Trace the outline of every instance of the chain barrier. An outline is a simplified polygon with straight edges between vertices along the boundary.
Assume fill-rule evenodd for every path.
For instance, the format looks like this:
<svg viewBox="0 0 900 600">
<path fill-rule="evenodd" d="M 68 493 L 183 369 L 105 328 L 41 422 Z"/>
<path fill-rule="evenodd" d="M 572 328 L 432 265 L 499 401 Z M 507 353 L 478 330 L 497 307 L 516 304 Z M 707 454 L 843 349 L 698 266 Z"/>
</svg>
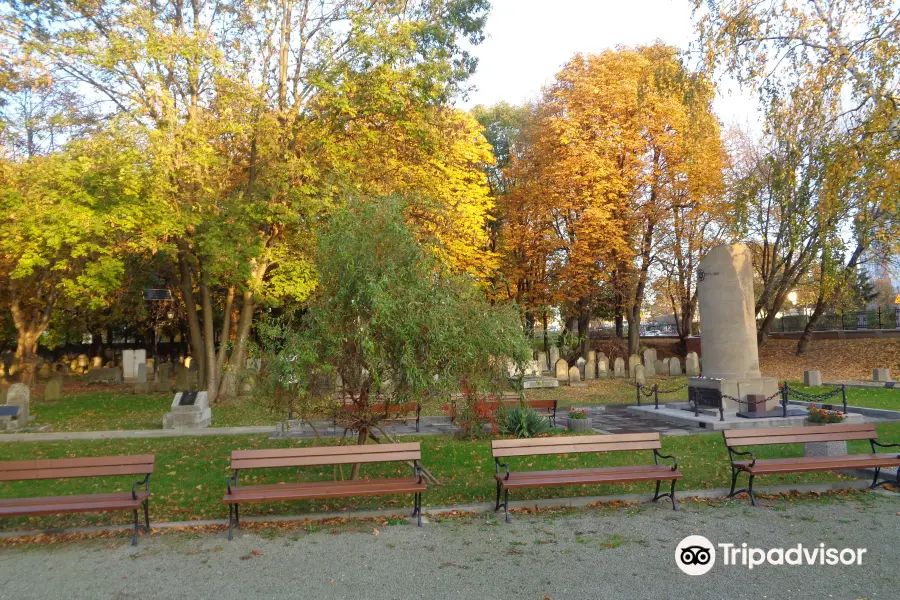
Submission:
<svg viewBox="0 0 900 600">
<path fill-rule="evenodd" d="M 678 392 L 688 387 L 688 383 L 686 383 L 676 388 L 674 388 L 669 390 L 657 389 L 657 393 L 662 394 L 670 394 Z"/>
<path fill-rule="evenodd" d="M 789 389 L 789 393 L 791 397 L 795 397 L 804 401 L 817 401 L 826 400 L 834 397 L 841 393 L 843 388 L 838 387 L 828 392 L 820 394 L 811 394 L 793 389 Z"/>
</svg>

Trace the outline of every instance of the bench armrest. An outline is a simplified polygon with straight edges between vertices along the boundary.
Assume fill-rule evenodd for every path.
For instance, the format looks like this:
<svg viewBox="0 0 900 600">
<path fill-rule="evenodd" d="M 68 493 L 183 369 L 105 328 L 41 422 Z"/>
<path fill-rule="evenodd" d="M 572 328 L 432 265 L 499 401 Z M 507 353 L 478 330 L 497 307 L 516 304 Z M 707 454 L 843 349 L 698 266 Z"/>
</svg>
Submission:
<svg viewBox="0 0 900 600">
<path fill-rule="evenodd" d="M 870 443 L 872 448 L 873 453 L 876 453 L 876 446 L 880 447 L 887 448 L 893 447 L 900 448 L 900 444 L 892 443 L 887 444 L 879 442 L 873 439 L 870 439 Z"/>
<path fill-rule="evenodd" d="M 729 446 L 728 449 L 730 459 L 733 464 L 734 460 L 734 455 L 749 456 L 751 457 L 751 462 L 749 466 L 754 466 L 756 461 L 755 455 L 750 451 L 738 451 L 733 448 Z"/>
<path fill-rule="evenodd" d="M 418 482 L 420 485 L 423 481 L 423 470 L 418 460 L 413 462 L 414 472 L 414 476 L 418 478 Z"/>
<path fill-rule="evenodd" d="M 663 455 L 659 453 L 658 449 L 654 449 L 654 458 L 655 464 L 659 464 L 658 459 L 669 459 L 673 461 L 673 465 L 671 469 L 672 471 L 676 471 L 678 468 L 678 461 L 674 456 L 670 455 Z"/>
<path fill-rule="evenodd" d="M 137 487 L 140 485 L 145 485 L 145 491 L 150 492 L 150 479 L 151 475 L 147 473 L 143 480 L 137 481 L 133 483 L 132 491 L 132 495 L 133 499 L 137 500 Z"/>
<path fill-rule="evenodd" d="M 227 491 L 228 495 L 232 493 L 232 485 L 237 488 L 238 484 L 238 471 L 235 471 L 234 474 L 226 479 Z"/>
<path fill-rule="evenodd" d="M 505 468 L 505 479 L 509 479 L 510 472 L 508 463 L 500 463 L 499 459 L 495 458 L 495 465 L 497 475 L 501 472 L 501 468 Z"/>
</svg>

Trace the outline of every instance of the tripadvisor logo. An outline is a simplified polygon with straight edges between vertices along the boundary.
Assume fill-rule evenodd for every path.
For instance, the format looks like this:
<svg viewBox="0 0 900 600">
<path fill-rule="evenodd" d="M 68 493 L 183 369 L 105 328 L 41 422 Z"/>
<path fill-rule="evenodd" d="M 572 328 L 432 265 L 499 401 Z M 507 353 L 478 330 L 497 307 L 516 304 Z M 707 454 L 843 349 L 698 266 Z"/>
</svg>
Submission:
<svg viewBox="0 0 900 600">
<path fill-rule="evenodd" d="M 721 557 L 721 565 L 730 567 L 737 566 L 751 570 L 762 565 L 779 566 L 818 565 L 822 566 L 861 565 L 867 549 L 837 548 L 826 548 L 824 543 L 810 547 L 801 544 L 788 548 L 776 548 L 766 549 L 751 547 L 746 543 L 737 544 L 729 543 L 714 544 L 704 536 L 692 535 L 683 539 L 676 547 L 675 556 L 676 564 L 682 572 L 692 576 L 702 575 L 710 571 L 716 562 L 718 547 Z"/>
</svg>

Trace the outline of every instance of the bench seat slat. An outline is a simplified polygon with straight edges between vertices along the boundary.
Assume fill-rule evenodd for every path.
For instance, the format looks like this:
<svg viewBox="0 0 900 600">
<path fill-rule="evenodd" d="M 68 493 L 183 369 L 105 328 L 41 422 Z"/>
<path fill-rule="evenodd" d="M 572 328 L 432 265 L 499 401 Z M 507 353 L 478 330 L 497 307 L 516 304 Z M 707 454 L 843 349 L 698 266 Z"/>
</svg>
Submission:
<svg viewBox="0 0 900 600">
<path fill-rule="evenodd" d="M 586 444 L 572 444 L 545 446 L 523 447 L 494 449 L 493 456 L 498 458 L 526 456 L 602 452 L 633 450 L 646 450 L 661 449 L 661 444 L 658 439 L 654 441 L 614 442 Z"/>
<path fill-rule="evenodd" d="M 96 468 L 110 466 L 114 467 L 132 465 L 140 469 L 142 465 L 154 465 L 155 455 L 151 454 L 144 455 L 133 455 L 98 457 L 53 459 L 24 460 L 18 461 L 0 461 L 0 473 L 22 471 L 79 468 L 92 467 Z"/>
<path fill-rule="evenodd" d="M 41 515 L 82 512 L 99 512 L 117 510 L 135 510 L 151 495 L 146 491 L 139 491 L 135 500 L 130 492 L 74 496 L 12 498 L 0 500 L 0 516 L 6 517 L 10 516 Z"/>
<path fill-rule="evenodd" d="M 56 479 L 78 478 L 83 477 L 126 476 L 152 474 L 154 470 L 153 464 L 93 467 L 43 469 L 31 471 L 0 471 L 0 481 L 14 481 Z"/>
<path fill-rule="evenodd" d="M 836 470 L 860 468 L 891 467 L 900 467 L 900 455 L 887 453 L 878 454 L 856 454 L 839 457 L 804 457 L 780 459 L 759 459 L 751 468 L 750 461 L 735 461 L 734 466 L 754 474 L 766 474 Z"/>
<path fill-rule="evenodd" d="M 226 493 L 222 501 L 227 504 L 322 498 L 418 493 L 426 490 L 426 483 L 419 483 L 418 478 L 314 482 L 234 487 L 231 494 Z"/>
<path fill-rule="evenodd" d="M 723 435 L 727 445 L 732 446 L 768 445 L 822 441 L 844 441 L 873 439 L 878 436 L 874 424 L 868 423 L 861 424 L 836 424 L 806 427 L 767 428 L 742 430 L 726 430 Z"/>
<path fill-rule="evenodd" d="M 274 458 L 320 456 L 327 456 L 349 454 L 388 454 L 402 452 L 418 451 L 421 447 L 418 442 L 374 445 L 339 446 L 320 446 L 310 447 L 252 450 L 232 450 L 232 459 L 245 459 Z"/>
<path fill-rule="evenodd" d="M 659 439 L 658 432 L 622 434 L 609 435 L 611 434 L 583 436 L 556 436 L 540 438 L 497 440 L 492 440 L 492 449 L 527 447 L 551 446 L 581 444 L 645 441 L 655 441 Z"/>
<path fill-rule="evenodd" d="M 642 468 L 635 468 L 627 469 L 623 468 L 595 469 L 588 472 L 573 473 L 561 471 L 533 472 L 529 473 L 515 472 L 511 474 L 509 479 L 503 479 L 506 474 L 500 474 L 498 479 L 503 487 L 513 489 L 517 488 L 548 487 L 641 481 L 676 480 L 683 478 L 681 472 L 662 465 L 649 465 Z"/>
<path fill-rule="evenodd" d="M 259 468 L 273 468 L 351 464 L 360 463 L 364 464 L 403 461 L 416 461 L 421 460 L 421 452 L 417 451 L 405 452 L 381 453 L 376 455 L 368 454 L 348 454 L 338 455 L 272 458 L 248 459 L 233 459 L 231 464 L 232 469 L 239 470 Z"/>
</svg>

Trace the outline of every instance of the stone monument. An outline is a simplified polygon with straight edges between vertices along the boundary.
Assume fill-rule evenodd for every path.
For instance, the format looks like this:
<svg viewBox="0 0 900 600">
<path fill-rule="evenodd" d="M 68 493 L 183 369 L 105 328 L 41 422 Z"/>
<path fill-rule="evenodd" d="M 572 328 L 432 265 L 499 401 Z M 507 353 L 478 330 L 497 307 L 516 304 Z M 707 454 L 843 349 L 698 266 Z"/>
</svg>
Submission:
<svg viewBox="0 0 900 600">
<path fill-rule="evenodd" d="M 822 385 L 822 376 L 820 370 L 809 370 L 804 372 L 804 385 L 814 387 L 818 387 Z"/>
<path fill-rule="evenodd" d="M 581 380 L 581 372 L 577 366 L 572 366 L 569 370 L 568 375 L 569 385 L 573 387 L 581 387 L 584 385 Z"/>
<path fill-rule="evenodd" d="M 17 418 L 19 428 L 27 425 L 29 418 L 30 394 L 30 389 L 25 383 L 14 383 L 8 388 L 6 402 L 6 406 L 18 406 L 19 410 Z"/>
<path fill-rule="evenodd" d="M 182 392 L 176 393 L 169 412 L 163 416 L 163 429 L 169 429 L 207 428 L 211 423 L 211 410 L 208 404 L 207 391 L 200 392 Z"/>
<path fill-rule="evenodd" d="M 668 374 L 671 376 L 681 376 L 682 374 L 680 360 L 676 357 L 672 357 L 669 361 L 669 370 Z"/>
<path fill-rule="evenodd" d="M 712 249 L 699 264 L 698 275 L 699 312 L 701 319 L 701 348 L 704 359 L 703 377 L 693 377 L 689 380 L 690 394 L 700 405 L 718 408 L 721 399 L 724 410 L 745 411 L 747 395 L 760 394 L 767 398 L 778 393 L 778 383 L 774 377 L 763 377 L 760 372 L 757 344 L 751 254 L 748 248 L 742 244 L 723 244 Z M 778 404 L 778 396 L 766 402 L 765 411 L 773 410 Z M 722 396 L 729 396 L 739 399 L 740 403 Z M 761 410 L 755 414 L 768 416 Z"/>
<path fill-rule="evenodd" d="M 569 379 L 569 367 L 567 362 L 563 359 L 558 359 L 555 363 L 554 367 L 556 379 L 561 383 L 567 383 Z"/>
<path fill-rule="evenodd" d="M 604 356 L 598 360 L 597 367 L 597 379 L 605 379 L 609 377 L 609 366 L 608 361 Z"/>
<path fill-rule="evenodd" d="M 624 360 L 620 357 L 617 357 L 614 362 L 614 378 L 623 378 L 626 376 Z"/>
</svg>

